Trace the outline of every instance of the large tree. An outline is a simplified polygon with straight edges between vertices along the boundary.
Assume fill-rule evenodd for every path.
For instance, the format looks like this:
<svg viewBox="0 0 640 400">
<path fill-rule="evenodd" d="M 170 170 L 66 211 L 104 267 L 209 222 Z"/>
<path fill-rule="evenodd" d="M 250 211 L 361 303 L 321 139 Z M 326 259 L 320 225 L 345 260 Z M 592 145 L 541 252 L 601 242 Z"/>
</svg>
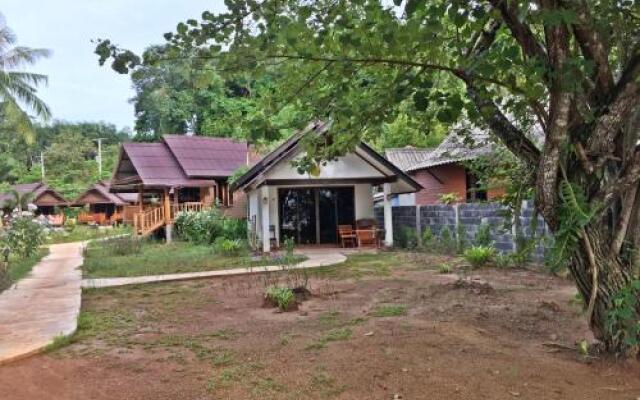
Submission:
<svg viewBox="0 0 640 400">
<path fill-rule="evenodd" d="M 35 49 L 22 46 L 15 46 L 16 36 L 7 26 L 0 13 L 0 123 L 5 126 L 9 125 L 13 130 L 28 139 L 32 138 L 33 133 L 31 117 L 27 112 L 34 112 L 35 116 L 47 119 L 50 115 L 49 107 L 37 96 L 37 87 L 47 83 L 47 76 L 31 72 L 25 72 L 23 68 L 32 65 L 40 58 L 49 56 L 49 50 L 43 49 Z"/>
<path fill-rule="evenodd" d="M 640 149 L 637 145 L 640 133 L 640 17 L 638 2 L 621 0 L 459 1 L 394 0 L 394 6 L 377 0 L 263 0 L 229 0 L 229 12 L 217 15 L 205 11 L 200 19 L 178 24 L 176 32 L 165 36 L 172 50 L 166 54 L 171 58 L 196 53 L 199 58 L 214 59 L 227 70 L 259 73 L 277 63 L 280 72 L 279 91 L 309 108 L 316 116 L 334 120 L 330 139 L 308 140 L 309 166 L 350 149 L 370 126 L 396 118 L 399 104 L 411 99 L 417 112 L 427 110 L 444 124 L 465 118 L 488 130 L 529 169 L 537 207 L 556 237 L 556 262 L 566 262 L 588 307 L 588 318 L 594 334 L 610 351 L 621 351 L 638 340 L 638 302 L 630 302 L 625 313 L 617 312 L 626 305 L 614 300 L 618 294 L 633 290 L 640 238 Z M 102 63 L 114 56 L 114 68 L 123 73 L 143 62 L 133 53 L 119 49 L 107 40 L 96 47 Z M 532 134 L 537 128 L 543 134 L 544 146 L 537 146 Z"/>
</svg>

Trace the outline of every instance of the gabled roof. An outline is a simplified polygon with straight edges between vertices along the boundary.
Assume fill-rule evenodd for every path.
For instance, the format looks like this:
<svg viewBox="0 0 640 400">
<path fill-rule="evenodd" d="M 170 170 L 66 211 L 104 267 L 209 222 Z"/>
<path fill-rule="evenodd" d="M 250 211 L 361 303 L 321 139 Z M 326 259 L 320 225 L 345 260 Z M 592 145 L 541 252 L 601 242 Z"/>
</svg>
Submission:
<svg viewBox="0 0 640 400">
<path fill-rule="evenodd" d="M 68 205 L 68 201 L 59 193 L 45 184 L 40 182 L 34 183 L 12 185 L 11 189 L 21 194 L 25 194 L 30 193 L 32 196 L 32 202 L 37 205 L 46 206 L 63 206 Z M 11 201 L 13 197 L 12 193 L 8 192 L 0 194 L 0 206 L 3 206 L 7 201 Z"/>
<path fill-rule="evenodd" d="M 100 204 L 113 204 L 117 206 L 120 206 L 132 203 L 136 201 L 137 194 L 131 193 L 132 196 L 123 196 L 130 194 L 126 193 L 110 193 L 110 182 L 98 182 L 90 187 L 73 202 L 73 205 Z M 90 198 L 93 193 L 94 197 Z"/>
<path fill-rule="evenodd" d="M 120 158 L 112 180 L 111 191 L 130 190 L 141 184 L 150 188 L 195 187 L 215 186 L 215 181 L 203 179 L 190 179 L 185 173 L 165 143 L 123 143 Z"/>
<path fill-rule="evenodd" d="M 136 185 L 155 188 L 188 187 L 198 187 L 215 186 L 215 179 L 227 178 L 239 167 L 247 164 L 247 143 L 228 138 L 222 138 L 176 135 L 165 135 L 162 142 L 156 143 L 123 143 L 120 158 L 113 177 L 111 191 L 133 190 Z"/>
<path fill-rule="evenodd" d="M 162 138 L 188 177 L 227 177 L 240 167 L 247 164 L 247 146 L 246 142 L 227 138 L 222 138 L 176 135 L 166 135 Z"/>
<path fill-rule="evenodd" d="M 301 150 L 299 145 L 300 141 L 304 136 L 312 134 L 323 135 L 330 129 L 330 123 L 322 121 L 314 121 L 301 130 L 296 133 L 256 164 L 246 173 L 236 180 L 232 186 L 233 191 L 239 188 L 245 189 L 260 177 L 264 175 L 271 169 L 284 160 Z M 369 158 L 364 162 L 371 163 L 372 161 L 388 171 L 386 178 L 393 179 L 398 179 L 404 182 L 411 188 L 418 190 L 422 187 L 397 167 L 379 154 L 364 142 L 360 142 L 356 147 L 355 153 L 362 157 Z"/>
</svg>

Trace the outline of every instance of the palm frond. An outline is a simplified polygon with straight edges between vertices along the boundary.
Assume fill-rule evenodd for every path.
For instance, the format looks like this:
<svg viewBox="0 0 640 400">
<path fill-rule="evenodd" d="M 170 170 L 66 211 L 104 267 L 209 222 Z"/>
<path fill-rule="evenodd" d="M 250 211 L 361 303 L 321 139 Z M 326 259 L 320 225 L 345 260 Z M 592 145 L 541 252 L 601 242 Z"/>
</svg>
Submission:
<svg viewBox="0 0 640 400">
<path fill-rule="evenodd" d="M 51 51 L 47 49 L 35 49 L 24 47 L 15 47 L 5 52 L 0 53 L 0 68 L 5 69 L 12 69 L 27 65 L 32 65 L 40 59 L 48 57 L 51 55 Z"/>
</svg>

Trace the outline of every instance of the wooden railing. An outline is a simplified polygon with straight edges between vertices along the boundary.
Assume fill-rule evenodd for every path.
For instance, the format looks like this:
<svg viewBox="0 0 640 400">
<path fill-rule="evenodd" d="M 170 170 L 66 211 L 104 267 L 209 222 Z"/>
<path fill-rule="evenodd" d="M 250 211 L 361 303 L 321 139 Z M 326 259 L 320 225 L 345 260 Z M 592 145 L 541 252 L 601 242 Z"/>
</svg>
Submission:
<svg viewBox="0 0 640 400">
<path fill-rule="evenodd" d="M 134 231 L 140 235 L 145 236 L 151 233 L 165 224 L 165 214 L 163 206 L 155 206 L 152 208 L 148 208 L 141 212 L 136 212 L 133 216 Z M 208 208 L 204 203 L 198 202 L 183 202 L 185 203 L 172 204 L 170 208 L 170 222 L 174 219 L 179 212 L 197 212 L 202 211 Z"/>
<path fill-rule="evenodd" d="M 180 212 L 198 212 L 203 210 L 206 208 L 203 202 L 183 202 L 185 203 L 172 204 L 172 219 Z"/>
<path fill-rule="evenodd" d="M 165 224 L 165 215 L 163 207 L 155 207 L 146 210 L 140 213 L 134 214 L 134 227 L 135 231 L 138 235 L 145 236 L 151 233 Z"/>
</svg>

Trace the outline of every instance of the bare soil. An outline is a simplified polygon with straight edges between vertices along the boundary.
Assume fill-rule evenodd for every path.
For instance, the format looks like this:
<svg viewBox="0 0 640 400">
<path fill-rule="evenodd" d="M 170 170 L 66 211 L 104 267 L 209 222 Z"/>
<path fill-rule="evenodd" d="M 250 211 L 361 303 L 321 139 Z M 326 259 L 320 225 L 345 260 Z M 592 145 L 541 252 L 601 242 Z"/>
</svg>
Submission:
<svg viewBox="0 0 640 400">
<path fill-rule="evenodd" d="M 399 255 L 388 257 L 395 264 L 383 273 L 362 274 L 357 279 L 325 274 L 310 278 L 311 299 L 300 303 L 298 311 L 283 313 L 263 306 L 264 281 L 259 277 L 244 277 L 88 291 L 84 294 L 80 330 L 71 345 L 44 354 L 0 367 L 0 397 L 4 400 L 46 399 L 377 399 L 618 399 L 633 400 L 640 397 L 640 367 L 637 362 L 626 362 L 582 356 L 575 348 L 575 342 L 591 338 L 580 307 L 571 301 L 574 291 L 570 282 L 535 271 L 488 269 L 459 274 L 441 275 L 434 270 L 440 259 L 411 258 Z"/>
</svg>

